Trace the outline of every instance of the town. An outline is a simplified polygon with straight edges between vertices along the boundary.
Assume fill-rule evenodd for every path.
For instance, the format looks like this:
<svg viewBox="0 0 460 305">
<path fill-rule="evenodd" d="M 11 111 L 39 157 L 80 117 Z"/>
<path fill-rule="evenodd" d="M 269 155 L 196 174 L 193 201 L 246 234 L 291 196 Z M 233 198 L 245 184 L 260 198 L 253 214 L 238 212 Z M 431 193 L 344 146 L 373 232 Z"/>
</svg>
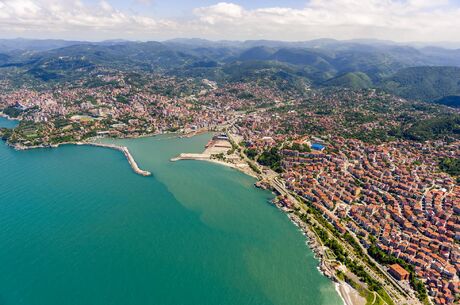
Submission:
<svg viewBox="0 0 460 305">
<path fill-rule="evenodd" d="M 262 179 L 269 178 L 280 183 L 279 202 L 287 211 L 305 220 L 307 216 L 299 208 L 299 204 L 305 204 L 306 210 L 315 211 L 316 234 L 325 245 L 332 239 L 324 238 L 328 233 L 336 234 L 345 249 L 367 255 L 364 261 L 342 257 L 343 248 L 329 246 L 337 263 L 334 278 L 344 273 L 349 278 L 356 274 L 355 281 L 369 291 L 377 291 L 385 303 L 403 299 L 408 304 L 431 301 L 437 304 L 454 304 L 460 299 L 460 189 L 458 169 L 441 165 L 459 161 L 460 145 L 458 127 L 458 111 L 447 107 L 405 100 L 373 89 L 363 90 L 308 90 L 301 92 L 260 85 L 254 82 L 218 84 L 210 80 L 148 75 L 142 77 L 128 73 L 111 72 L 93 76 L 98 83 L 89 87 L 87 81 L 38 90 L 30 88 L 2 90 L 0 97 L 0 109 L 4 115 L 21 120 L 19 126 L 12 130 L 2 129 L 1 134 L 8 144 L 18 149 L 53 146 L 91 140 L 97 137 L 136 137 L 175 132 L 189 136 L 204 132 L 222 132 L 216 151 L 209 148 L 205 158 L 234 164 L 236 168 L 247 162 L 254 175 Z M 361 269 L 365 265 L 373 275 L 370 280 Z M 183 154 L 182 159 L 197 157 Z"/>
</svg>

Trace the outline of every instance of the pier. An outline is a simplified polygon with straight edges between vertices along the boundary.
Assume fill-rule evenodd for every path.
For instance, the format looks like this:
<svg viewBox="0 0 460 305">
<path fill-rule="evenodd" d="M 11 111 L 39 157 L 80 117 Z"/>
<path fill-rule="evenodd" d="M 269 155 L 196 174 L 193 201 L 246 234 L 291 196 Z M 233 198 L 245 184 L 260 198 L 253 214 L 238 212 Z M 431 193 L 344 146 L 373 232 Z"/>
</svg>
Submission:
<svg viewBox="0 0 460 305">
<path fill-rule="evenodd" d="M 207 154 L 187 153 L 181 153 L 178 157 L 172 158 L 171 161 L 188 160 L 209 160 L 211 159 L 211 155 Z"/>
</svg>

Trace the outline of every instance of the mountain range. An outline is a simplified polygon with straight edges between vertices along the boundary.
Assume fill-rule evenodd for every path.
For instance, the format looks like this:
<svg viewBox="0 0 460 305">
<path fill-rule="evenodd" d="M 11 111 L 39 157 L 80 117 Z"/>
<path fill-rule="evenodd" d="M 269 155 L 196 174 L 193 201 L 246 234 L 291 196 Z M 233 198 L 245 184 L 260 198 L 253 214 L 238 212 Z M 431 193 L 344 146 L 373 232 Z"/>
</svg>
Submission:
<svg viewBox="0 0 460 305">
<path fill-rule="evenodd" d="M 106 68 L 126 70 L 155 72 L 181 76 L 206 78 L 220 82 L 229 81 L 244 81 L 256 79 L 263 81 L 282 81 L 294 84 L 304 84 L 315 87 L 379 88 L 406 98 L 446 104 L 453 107 L 460 107 L 460 49 L 450 49 L 433 46 L 404 45 L 388 41 L 366 40 L 341 41 L 330 39 L 323 39 L 301 42 L 290 42 L 259 40 L 247 41 L 211 41 L 200 39 L 177 39 L 160 42 L 137 42 L 120 40 L 97 42 L 13 39 L 0 41 L 0 78 L 11 78 L 15 84 L 30 83 L 51 83 L 62 80 L 76 79 L 97 68 Z"/>
</svg>

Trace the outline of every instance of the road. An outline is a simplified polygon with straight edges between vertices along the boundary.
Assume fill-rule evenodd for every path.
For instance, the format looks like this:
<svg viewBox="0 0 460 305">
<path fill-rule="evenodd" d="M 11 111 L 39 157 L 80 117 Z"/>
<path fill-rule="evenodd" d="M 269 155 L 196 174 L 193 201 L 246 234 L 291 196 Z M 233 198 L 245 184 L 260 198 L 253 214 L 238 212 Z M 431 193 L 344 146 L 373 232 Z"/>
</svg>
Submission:
<svg viewBox="0 0 460 305">
<path fill-rule="evenodd" d="M 346 242 L 336 236 L 312 217 L 309 217 L 311 221 L 325 230 L 329 232 L 329 235 L 343 246 L 348 252 L 349 258 L 357 262 L 362 265 L 367 273 L 375 280 L 381 284 L 383 288 L 396 304 L 420 305 L 421 304 L 418 299 L 413 296 L 410 296 L 391 276 L 387 274 L 387 271 L 380 267 L 380 265 L 373 259 L 366 254 L 369 260 L 373 262 L 384 276 L 384 278 L 368 265 L 362 258 L 357 256 L 354 249 Z M 284 185 L 279 179 L 277 174 L 268 170 L 267 174 L 263 175 L 263 181 L 270 183 L 275 190 L 280 194 L 288 197 L 291 202 L 295 204 L 296 207 L 305 212 L 306 208 L 304 204 L 298 201 Z M 366 253 L 365 248 L 362 253 Z"/>
<path fill-rule="evenodd" d="M 356 255 L 354 248 L 347 243 L 321 224 L 313 217 L 309 216 L 310 221 L 328 232 L 330 236 L 340 244 L 348 251 L 349 257 L 351 259 L 363 266 L 366 272 L 375 280 L 381 284 L 383 288 L 393 301 L 398 305 L 402 304 L 413 305 L 421 305 L 421 302 L 418 300 L 413 292 L 409 292 L 394 279 L 390 276 L 386 270 L 381 267 L 374 259 L 367 254 L 367 250 L 363 248 L 359 241 L 358 244 L 362 247 L 363 253 L 367 256 L 365 261 L 360 256 Z M 273 189 L 281 195 L 285 196 L 301 211 L 306 212 L 306 207 L 304 203 L 299 201 L 289 190 L 287 190 L 284 184 L 279 178 L 280 175 L 270 169 L 264 168 L 248 158 L 243 152 L 242 155 L 244 161 L 254 163 L 262 174 L 258 175 L 259 179 L 267 183 L 273 187 Z M 227 132 L 228 137 L 239 146 L 239 144 L 231 133 Z M 374 263 L 379 272 L 370 267 L 366 260 L 370 261 L 370 262 Z M 353 236 L 355 235 L 347 229 L 347 231 Z"/>
</svg>

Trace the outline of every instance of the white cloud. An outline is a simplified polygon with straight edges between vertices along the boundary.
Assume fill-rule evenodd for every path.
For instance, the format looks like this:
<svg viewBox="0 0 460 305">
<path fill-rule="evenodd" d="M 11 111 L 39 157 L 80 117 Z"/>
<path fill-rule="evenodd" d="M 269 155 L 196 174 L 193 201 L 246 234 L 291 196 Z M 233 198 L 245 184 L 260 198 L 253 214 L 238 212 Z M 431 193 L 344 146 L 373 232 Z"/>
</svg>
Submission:
<svg viewBox="0 0 460 305">
<path fill-rule="evenodd" d="M 101 1 L 95 5 L 85 5 L 81 1 L 63 0 L 43 0 L 39 1 L 27 0 L 0 0 L 0 34 L 15 32 L 30 34 L 38 33 L 44 36 L 50 35 L 52 36 L 57 33 L 65 33 L 83 38 L 87 35 L 88 31 L 107 31 L 124 36 L 126 31 L 130 29 L 140 29 L 146 33 L 156 30 L 157 22 L 152 18 L 125 13 L 112 7 L 106 0 Z M 105 35 L 101 35 L 101 39 Z"/>
<path fill-rule="evenodd" d="M 208 23 L 213 26 L 212 31 L 216 36 L 247 39 L 260 37 L 269 39 L 302 40 L 324 37 L 344 39 L 361 38 L 373 38 L 399 40 L 451 40 L 460 41 L 460 33 L 456 30 L 460 28 L 460 9 L 450 5 L 448 0 L 410 0 L 406 1 L 396 0 L 312 0 L 302 9 L 295 9 L 283 7 L 276 7 L 247 10 L 240 6 L 228 3 L 222 3 L 212 6 L 195 9 L 196 16 L 203 23 Z"/>
<path fill-rule="evenodd" d="M 121 38 L 149 40 L 177 37 L 199 37 L 215 39 L 258 39 L 303 40 L 325 37 L 342 39 L 363 38 L 374 38 L 404 41 L 412 40 L 427 41 L 436 41 L 443 40 L 460 41 L 460 9 L 446 0 L 311 0 L 301 9 L 295 9 L 281 6 L 255 9 L 250 10 L 231 2 L 221 2 L 210 6 L 195 8 L 188 19 L 155 19 L 149 16 L 118 9 L 107 0 L 100 0 L 93 5 L 84 4 L 81 0 L 0 0 L 0 36 L 56 37 L 86 39 L 100 39 Z M 152 0 L 133 0 L 147 4 Z"/>
<path fill-rule="evenodd" d="M 240 6 L 232 3 L 221 2 L 221 3 L 207 7 L 198 8 L 194 10 L 194 14 L 199 17 L 201 21 L 205 23 L 214 24 L 220 22 L 225 22 L 237 20 L 243 18 L 245 13 L 244 8 Z"/>
</svg>

